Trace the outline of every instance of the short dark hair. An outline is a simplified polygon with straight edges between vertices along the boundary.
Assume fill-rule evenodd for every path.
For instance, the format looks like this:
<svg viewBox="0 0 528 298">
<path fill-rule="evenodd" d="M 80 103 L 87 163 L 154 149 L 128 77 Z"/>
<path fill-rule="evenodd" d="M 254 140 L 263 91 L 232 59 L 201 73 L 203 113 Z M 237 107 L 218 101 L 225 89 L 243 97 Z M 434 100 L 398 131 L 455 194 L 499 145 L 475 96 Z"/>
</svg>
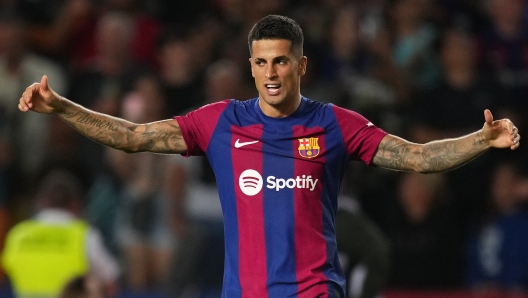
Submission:
<svg viewBox="0 0 528 298">
<path fill-rule="evenodd" d="M 265 39 L 281 39 L 290 40 L 292 48 L 298 48 L 302 52 L 304 38 L 302 30 L 298 23 L 292 19 L 284 16 L 276 15 L 268 15 L 257 22 L 250 31 L 248 37 L 248 43 L 250 54 L 252 53 L 252 45 L 253 41 Z"/>
<path fill-rule="evenodd" d="M 37 195 L 38 199 L 45 203 L 47 207 L 69 209 L 76 200 L 82 200 L 83 196 L 83 192 L 80 180 L 71 172 L 62 168 L 54 168 L 47 173 L 42 179 L 37 190 Z"/>
<path fill-rule="evenodd" d="M 104 297 L 102 286 L 99 280 L 96 279 L 92 276 L 86 275 L 80 275 L 82 276 L 77 276 L 68 281 L 66 285 L 63 288 L 59 298 L 95 298 Z"/>
</svg>

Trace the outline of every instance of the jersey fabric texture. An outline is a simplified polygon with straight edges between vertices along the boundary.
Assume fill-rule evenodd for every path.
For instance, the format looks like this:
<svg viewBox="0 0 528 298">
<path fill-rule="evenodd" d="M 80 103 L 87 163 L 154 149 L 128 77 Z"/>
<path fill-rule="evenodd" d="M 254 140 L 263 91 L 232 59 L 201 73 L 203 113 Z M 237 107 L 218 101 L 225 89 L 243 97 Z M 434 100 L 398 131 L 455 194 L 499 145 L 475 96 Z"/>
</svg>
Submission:
<svg viewBox="0 0 528 298">
<path fill-rule="evenodd" d="M 215 173 L 224 217 L 225 243 L 225 264 L 222 297 L 230 298 L 239 297 L 345 297 L 345 279 L 338 260 L 334 223 L 337 207 L 337 197 L 348 160 L 360 160 L 370 165 L 379 143 L 386 133 L 359 114 L 333 105 L 313 101 L 303 97 L 300 106 L 292 115 L 284 118 L 274 118 L 266 116 L 259 107 L 259 97 L 246 101 L 226 100 L 204 106 L 183 116 L 175 116 L 188 148 L 186 156 L 206 154 Z"/>
</svg>

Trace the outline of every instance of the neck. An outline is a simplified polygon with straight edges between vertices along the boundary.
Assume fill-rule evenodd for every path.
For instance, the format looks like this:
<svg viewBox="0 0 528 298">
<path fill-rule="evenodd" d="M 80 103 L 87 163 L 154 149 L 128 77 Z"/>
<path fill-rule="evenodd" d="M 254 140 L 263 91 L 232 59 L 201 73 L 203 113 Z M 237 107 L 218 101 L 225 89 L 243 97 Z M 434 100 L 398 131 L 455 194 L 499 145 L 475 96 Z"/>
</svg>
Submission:
<svg viewBox="0 0 528 298">
<path fill-rule="evenodd" d="M 295 112 L 300 105 L 301 101 L 301 96 L 299 93 L 295 98 L 290 100 L 286 100 L 283 102 L 276 104 L 272 104 L 268 103 L 264 100 L 262 100 L 262 96 L 259 96 L 259 101 L 258 103 L 260 108 L 265 115 L 274 118 L 284 118 L 289 116 Z"/>
</svg>

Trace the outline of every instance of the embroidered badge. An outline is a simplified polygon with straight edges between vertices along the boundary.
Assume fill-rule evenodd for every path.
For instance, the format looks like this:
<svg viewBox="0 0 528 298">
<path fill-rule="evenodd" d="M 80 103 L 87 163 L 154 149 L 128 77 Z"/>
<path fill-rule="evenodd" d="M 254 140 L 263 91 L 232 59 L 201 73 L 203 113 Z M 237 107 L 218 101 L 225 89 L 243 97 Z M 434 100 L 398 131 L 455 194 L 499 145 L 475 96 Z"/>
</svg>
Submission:
<svg viewBox="0 0 528 298">
<path fill-rule="evenodd" d="M 320 148 L 318 144 L 318 138 L 302 138 L 297 140 L 299 140 L 299 145 L 298 150 L 300 155 L 305 158 L 313 158 L 319 155 L 320 151 Z"/>
</svg>

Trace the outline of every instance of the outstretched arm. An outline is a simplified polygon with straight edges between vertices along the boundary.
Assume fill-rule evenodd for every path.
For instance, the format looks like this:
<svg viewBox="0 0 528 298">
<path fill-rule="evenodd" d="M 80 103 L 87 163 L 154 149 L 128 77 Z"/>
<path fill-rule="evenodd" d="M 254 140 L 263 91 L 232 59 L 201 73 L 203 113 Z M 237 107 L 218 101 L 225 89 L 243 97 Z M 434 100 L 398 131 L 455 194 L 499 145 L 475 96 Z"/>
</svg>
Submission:
<svg viewBox="0 0 528 298">
<path fill-rule="evenodd" d="M 484 110 L 485 122 L 483 129 L 462 137 L 435 141 L 424 144 L 419 144 L 413 143 L 392 135 L 388 135 L 383 138 L 379 145 L 373 160 L 374 165 L 381 167 L 395 170 L 410 171 L 414 171 L 424 173 L 432 173 L 445 171 L 456 168 L 472 160 L 487 150 L 491 147 L 498 148 L 509 148 L 513 151 L 519 147 L 520 136 L 517 129 L 510 120 L 505 119 L 493 121 L 493 116 L 489 110 Z"/>
<path fill-rule="evenodd" d="M 48 86 L 48 78 L 44 75 L 40 83 L 35 83 L 27 88 L 20 99 L 18 108 L 23 112 L 32 111 L 43 113 L 55 114 L 82 134 L 95 141 L 107 146 L 128 152 L 139 152 L 148 151 L 158 153 L 185 153 L 187 148 L 177 121 L 170 119 L 144 124 L 138 124 L 90 110 L 67 99 L 57 94 Z"/>
</svg>

